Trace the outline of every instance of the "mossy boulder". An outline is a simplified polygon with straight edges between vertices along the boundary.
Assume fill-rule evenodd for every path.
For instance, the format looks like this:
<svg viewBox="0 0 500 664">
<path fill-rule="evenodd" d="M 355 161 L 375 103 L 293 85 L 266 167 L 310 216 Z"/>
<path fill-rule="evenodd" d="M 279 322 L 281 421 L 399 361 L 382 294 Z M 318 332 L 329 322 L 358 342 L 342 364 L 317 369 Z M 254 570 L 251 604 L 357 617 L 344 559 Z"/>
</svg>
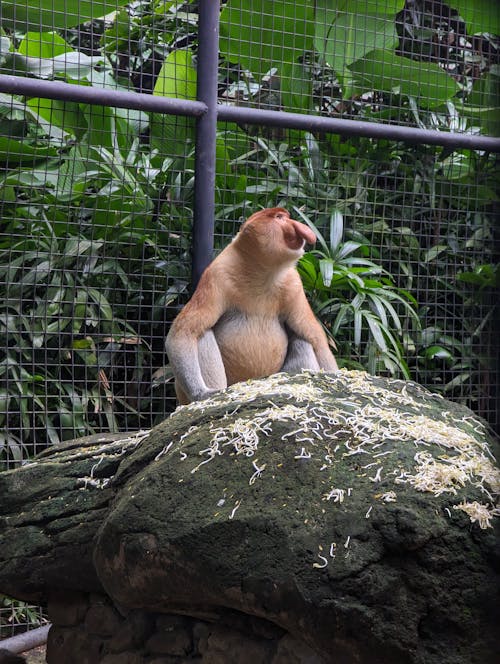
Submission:
<svg viewBox="0 0 500 664">
<path fill-rule="evenodd" d="M 412 383 L 372 377 L 360 372 L 342 371 L 335 375 L 302 373 L 292 377 L 280 374 L 265 380 L 236 385 L 211 399 L 180 408 L 154 430 L 133 435 L 93 437 L 48 450 L 27 466 L 0 475 L 0 591 L 24 599 L 44 599 L 52 588 L 104 592 L 120 607 L 207 617 L 222 608 L 266 619 L 308 643 L 327 662 L 465 664 L 493 662 L 498 652 L 498 511 L 495 505 L 500 479 L 493 455 L 497 442 L 467 408 L 446 401 Z"/>
</svg>

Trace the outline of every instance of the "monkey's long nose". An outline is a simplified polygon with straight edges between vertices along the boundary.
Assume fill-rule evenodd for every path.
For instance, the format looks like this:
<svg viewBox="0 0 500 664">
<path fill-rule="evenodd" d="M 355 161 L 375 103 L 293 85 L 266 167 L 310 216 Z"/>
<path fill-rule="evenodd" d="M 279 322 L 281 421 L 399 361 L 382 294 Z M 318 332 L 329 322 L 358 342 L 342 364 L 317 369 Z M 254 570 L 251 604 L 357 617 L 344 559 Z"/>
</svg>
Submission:
<svg viewBox="0 0 500 664">
<path fill-rule="evenodd" d="M 294 220 L 291 220 L 295 231 L 298 236 L 303 239 L 306 243 L 314 245 L 316 242 L 316 237 L 314 232 L 306 225 Z"/>
</svg>

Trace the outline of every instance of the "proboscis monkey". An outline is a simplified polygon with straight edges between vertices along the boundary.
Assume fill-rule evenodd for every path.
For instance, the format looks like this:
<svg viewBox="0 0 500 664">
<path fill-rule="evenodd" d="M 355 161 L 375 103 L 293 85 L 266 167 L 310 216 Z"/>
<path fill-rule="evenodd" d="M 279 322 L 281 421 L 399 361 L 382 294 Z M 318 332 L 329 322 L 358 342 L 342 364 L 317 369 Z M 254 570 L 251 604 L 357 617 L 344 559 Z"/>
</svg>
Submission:
<svg viewBox="0 0 500 664">
<path fill-rule="evenodd" d="M 306 298 L 295 264 L 303 254 L 306 242 L 312 244 L 316 241 L 315 235 L 307 226 L 292 219 L 283 207 L 260 210 L 249 217 L 233 240 L 205 270 L 192 297 L 174 321 L 166 340 L 166 348 L 175 378 L 176 394 L 181 405 L 204 398 L 239 381 L 268 376 L 280 371 L 296 372 L 302 369 L 336 371 L 337 363 L 329 347 L 325 332 L 313 313 Z"/>
</svg>

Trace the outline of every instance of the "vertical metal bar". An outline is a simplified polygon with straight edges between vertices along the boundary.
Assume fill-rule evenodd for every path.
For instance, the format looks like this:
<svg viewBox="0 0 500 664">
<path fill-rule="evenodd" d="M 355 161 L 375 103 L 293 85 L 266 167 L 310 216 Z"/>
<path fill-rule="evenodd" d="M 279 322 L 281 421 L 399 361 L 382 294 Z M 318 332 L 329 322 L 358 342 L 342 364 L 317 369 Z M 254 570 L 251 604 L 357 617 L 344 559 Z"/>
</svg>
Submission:
<svg viewBox="0 0 500 664">
<path fill-rule="evenodd" d="M 213 258 L 214 234 L 216 147 L 218 64 L 220 0 L 199 0 L 199 7 L 197 82 L 197 100 L 205 103 L 208 109 L 196 122 L 195 186 L 194 193 L 193 248 L 192 278 L 193 288 L 197 284 L 202 272 Z"/>
</svg>

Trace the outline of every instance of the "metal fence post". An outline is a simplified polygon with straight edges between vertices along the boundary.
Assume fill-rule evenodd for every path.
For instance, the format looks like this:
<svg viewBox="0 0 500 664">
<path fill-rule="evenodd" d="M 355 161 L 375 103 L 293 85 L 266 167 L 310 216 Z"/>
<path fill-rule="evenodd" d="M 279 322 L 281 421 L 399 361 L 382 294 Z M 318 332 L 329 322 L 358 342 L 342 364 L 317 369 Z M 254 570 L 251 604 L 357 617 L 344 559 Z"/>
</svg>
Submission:
<svg viewBox="0 0 500 664">
<path fill-rule="evenodd" d="M 212 259 L 213 245 L 215 202 L 214 198 L 215 186 L 217 103 L 219 28 L 220 0 L 200 0 L 199 7 L 197 78 L 197 100 L 206 103 L 207 111 L 196 120 L 196 143 L 193 234 L 192 279 L 193 287 L 196 285 L 204 269 Z"/>
</svg>

